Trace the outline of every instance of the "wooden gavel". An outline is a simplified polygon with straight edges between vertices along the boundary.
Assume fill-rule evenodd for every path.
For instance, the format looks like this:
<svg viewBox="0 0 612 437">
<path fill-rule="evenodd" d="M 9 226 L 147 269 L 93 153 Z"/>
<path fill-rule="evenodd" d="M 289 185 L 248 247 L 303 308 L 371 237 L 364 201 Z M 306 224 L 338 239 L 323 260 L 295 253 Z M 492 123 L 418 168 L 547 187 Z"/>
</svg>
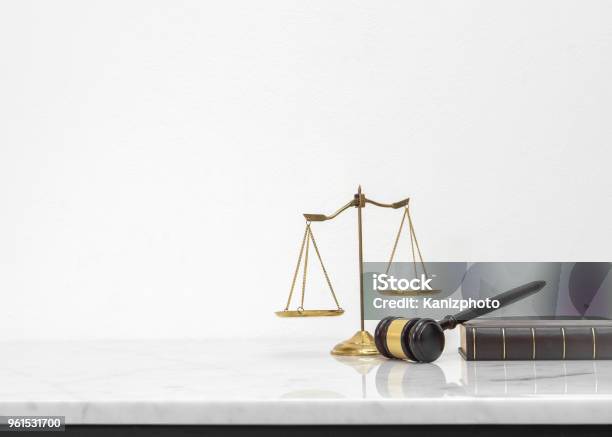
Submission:
<svg viewBox="0 0 612 437">
<path fill-rule="evenodd" d="M 374 337 L 376 346 L 379 352 L 387 358 L 407 360 L 418 363 L 427 363 L 435 361 L 442 353 L 445 345 L 444 331 L 455 328 L 457 324 L 460 324 L 481 316 L 525 298 L 539 291 L 546 285 L 546 281 L 535 281 L 520 286 L 495 296 L 491 300 L 497 300 L 500 304 L 495 308 L 471 308 L 460 312 L 454 315 L 448 315 L 439 321 L 428 318 L 419 318 L 409 319 L 398 317 L 386 317 L 379 322 L 376 328 Z"/>
</svg>

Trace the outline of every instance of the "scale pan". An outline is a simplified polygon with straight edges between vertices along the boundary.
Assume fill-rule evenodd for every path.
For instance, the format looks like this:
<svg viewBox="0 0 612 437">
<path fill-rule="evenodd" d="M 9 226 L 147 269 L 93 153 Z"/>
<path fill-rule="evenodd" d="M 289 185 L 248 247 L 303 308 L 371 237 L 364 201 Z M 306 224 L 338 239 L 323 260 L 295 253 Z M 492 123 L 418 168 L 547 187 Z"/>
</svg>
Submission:
<svg viewBox="0 0 612 437">
<path fill-rule="evenodd" d="M 433 289 L 431 290 L 420 291 L 406 290 L 379 290 L 377 291 L 379 294 L 393 296 L 429 296 L 437 294 L 441 292 L 441 289 Z"/>
<path fill-rule="evenodd" d="M 343 314 L 345 310 L 339 309 L 328 310 L 322 309 L 314 309 L 312 310 L 290 310 L 278 311 L 274 313 L 279 317 L 314 317 L 335 316 L 339 316 Z"/>
</svg>

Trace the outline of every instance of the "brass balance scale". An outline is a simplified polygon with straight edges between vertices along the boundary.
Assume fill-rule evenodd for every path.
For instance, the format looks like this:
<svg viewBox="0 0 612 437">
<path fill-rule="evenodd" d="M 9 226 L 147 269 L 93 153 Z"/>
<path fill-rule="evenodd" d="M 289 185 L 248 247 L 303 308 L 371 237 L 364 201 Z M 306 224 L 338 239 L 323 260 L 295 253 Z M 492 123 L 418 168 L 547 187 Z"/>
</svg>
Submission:
<svg viewBox="0 0 612 437">
<path fill-rule="evenodd" d="M 364 314 L 363 251 L 362 210 L 368 203 L 383 208 L 399 209 L 403 207 L 403 213 L 399 229 L 395 239 L 386 271 L 388 273 L 393 261 L 401 234 L 407 219 L 407 225 L 411 243 L 412 259 L 415 277 L 417 276 L 417 260 L 425 276 L 430 277 L 427 273 L 410 214 L 409 207 L 409 198 L 390 204 L 381 203 L 368 198 L 362 193 L 360 185 L 353 199 L 329 216 L 321 214 L 303 214 L 306 224 L 297 263 L 293 277 L 288 298 L 284 310 L 274 313 L 280 317 L 312 317 L 341 316 L 344 312 L 340 305 L 328 274 L 321 257 L 320 252 L 312 231 L 312 222 L 322 222 L 334 219 L 349 208 L 353 207 L 357 209 L 359 271 L 360 296 L 360 330 L 349 339 L 337 344 L 330 352 L 335 355 L 348 356 L 369 356 L 378 355 L 373 336 L 364 328 L 365 320 Z M 308 269 L 309 249 L 311 243 L 323 272 L 328 287 L 336 307 L 332 309 L 305 309 L 304 304 Z M 301 265 L 302 267 L 302 278 L 300 302 L 299 306 L 294 310 L 289 310 Z M 386 290 L 383 294 L 407 296 L 415 293 L 410 291 L 394 290 Z M 433 289 L 433 294 L 440 291 Z"/>
</svg>

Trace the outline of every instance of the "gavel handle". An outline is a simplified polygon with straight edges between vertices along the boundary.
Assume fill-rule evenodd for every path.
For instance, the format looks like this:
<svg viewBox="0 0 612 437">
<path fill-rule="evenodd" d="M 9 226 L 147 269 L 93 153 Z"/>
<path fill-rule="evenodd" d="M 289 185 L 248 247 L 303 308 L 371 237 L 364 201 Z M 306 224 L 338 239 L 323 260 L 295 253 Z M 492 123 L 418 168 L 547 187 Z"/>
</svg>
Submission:
<svg viewBox="0 0 612 437">
<path fill-rule="evenodd" d="M 498 309 L 509 305 L 517 301 L 525 298 L 541 290 L 546 285 L 546 281 L 534 281 L 509 290 L 491 298 L 493 300 L 497 300 L 500 304 L 498 308 L 471 308 L 460 312 L 454 315 L 446 315 L 439 323 L 443 329 L 453 329 L 458 324 L 460 324 L 489 313 Z"/>
</svg>

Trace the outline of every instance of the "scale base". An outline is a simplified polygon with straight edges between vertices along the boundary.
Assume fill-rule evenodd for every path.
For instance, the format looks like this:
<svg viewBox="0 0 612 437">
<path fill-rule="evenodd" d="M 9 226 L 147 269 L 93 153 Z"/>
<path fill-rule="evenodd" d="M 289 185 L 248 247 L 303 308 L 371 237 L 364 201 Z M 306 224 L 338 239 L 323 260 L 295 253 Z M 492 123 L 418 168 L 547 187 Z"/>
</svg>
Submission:
<svg viewBox="0 0 612 437">
<path fill-rule="evenodd" d="M 331 352 L 333 355 L 348 356 L 370 356 L 379 355 L 373 336 L 368 331 L 359 331 L 350 338 L 336 345 Z"/>
</svg>

